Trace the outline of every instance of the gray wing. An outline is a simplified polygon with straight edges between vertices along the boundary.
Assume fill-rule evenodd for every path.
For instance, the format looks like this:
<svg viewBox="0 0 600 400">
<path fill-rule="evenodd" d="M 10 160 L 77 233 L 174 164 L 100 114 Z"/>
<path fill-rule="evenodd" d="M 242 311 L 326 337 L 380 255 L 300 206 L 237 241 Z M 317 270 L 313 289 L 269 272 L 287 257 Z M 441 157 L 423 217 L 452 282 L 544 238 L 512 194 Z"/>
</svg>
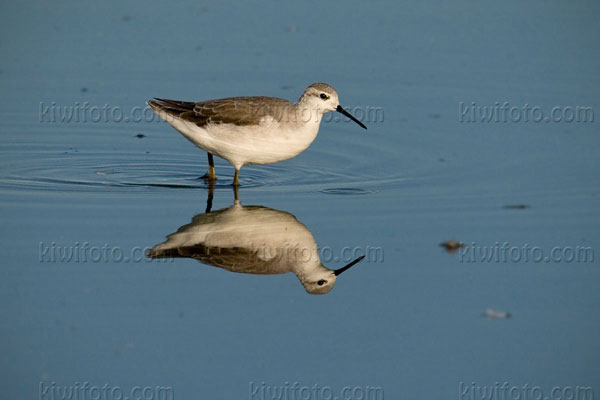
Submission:
<svg viewBox="0 0 600 400">
<path fill-rule="evenodd" d="M 249 125 L 259 125 L 261 118 L 270 117 L 277 121 L 281 121 L 286 112 L 293 104 L 287 100 L 269 97 L 236 97 L 200 102 L 188 102 L 164 99 L 157 99 L 149 101 L 149 105 L 154 109 L 164 111 L 168 114 L 196 124 L 201 127 L 211 124 L 231 124 L 240 126 Z"/>
<path fill-rule="evenodd" d="M 288 271 L 282 271 L 280 267 L 282 260 L 277 257 L 267 261 L 260 257 L 257 251 L 241 247 L 211 247 L 200 244 L 193 245 L 171 248 L 160 251 L 150 250 L 147 255 L 151 258 L 155 259 L 164 258 L 190 258 L 195 259 L 205 264 L 225 269 L 232 272 L 254 274 L 278 274 Z"/>
</svg>

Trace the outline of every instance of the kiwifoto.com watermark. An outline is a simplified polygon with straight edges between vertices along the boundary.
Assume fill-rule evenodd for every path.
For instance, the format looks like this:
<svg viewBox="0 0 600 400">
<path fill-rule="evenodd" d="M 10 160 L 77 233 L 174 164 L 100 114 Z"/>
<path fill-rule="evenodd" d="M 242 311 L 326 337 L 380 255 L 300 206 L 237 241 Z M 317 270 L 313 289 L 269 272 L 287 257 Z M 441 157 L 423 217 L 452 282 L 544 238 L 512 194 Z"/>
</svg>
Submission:
<svg viewBox="0 0 600 400">
<path fill-rule="evenodd" d="M 117 385 L 104 384 L 103 386 L 94 385 L 87 382 L 77 382 L 67 386 L 58 384 L 55 382 L 40 382 L 39 387 L 39 399 L 42 400 L 174 400 L 174 392 L 172 387 L 168 386 L 134 386 L 128 389 L 124 389 Z"/>
<path fill-rule="evenodd" d="M 555 246 L 550 249 L 545 250 L 539 246 L 533 246 L 528 243 L 520 245 L 512 245 L 508 242 L 497 242 L 491 245 L 482 245 L 472 241 L 470 244 L 462 244 L 458 250 L 459 262 L 486 263 L 593 263 L 595 260 L 595 253 L 592 247 L 588 246 Z"/>
<path fill-rule="evenodd" d="M 479 385 L 474 382 L 468 383 L 459 382 L 458 395 L 459 400 L 594 400 L 594 390 L 589 386 L 555 386 L 546 391 L 540 386 L 526 384 L 520 385 L 512 385 L 508 382 L 501 383 L 497 382 L 493 385 Z"/>
<path fill-rule="evenodd" d="M 328 246 L 323 246 L 316 248 L 310 248 L 291 243 L 278 247 L 267 245 L 258 245 L 254 244 L 250 247 L 252 256 L 257 256 L 263 259 L 268 260 L 276 259 L 285 262 L 302 262 L 307 263 L 314 260 L 319 260 L 322 262 L 349 262 L 361 256 L 365 256 L 365 261 L 379 263 L 384 262 L 384 251 L 383 247 L 370 245 L 360 246 L 345 246 L 338 250 L 335 250 Z"/>
<path fill-rule="evenodd" d="M 475 102 L 466 103 L 464 102 L 459 102 L 458 107 L 458 118 L 460 123 L 593 123 L 595 117 L 593 108 L 589 106 L 573 105 L 575 106 L 555 106 L 548 109 L 539 106 L 526 104 L 520 105 L 513 105 L 507 101 L 501 103 L 497 102 L 492 105 L 481 105 Z"/>
<path fill-rule="evenodd" d="M 54 242 L 39 242 L 38 250 L 39 262 L 44 263 L 131 263 L 152 262 L 154 261 L 146 256 L 151 247 L 145 247 L 137 246 L 127 249 L 107 243 L 100 245 L 95 245 L 88 242 L 76 242 L 67 245 Z M 161 258 L 161 262 L 173 262 L 175 258 Z"/>
<path fill-rule="evenodd" d="M 125 248 L 108 243 L 100 244 L 92 244 L 86 241 L 64 244 L 53 241 L 51 242 L 39 242 L 38 249 L 39 262 L 44 263 L 131 263 L 152 262 L 158 260 L 170 262 L 174 261 L 175 257 L 159 257 L 152 251 L 152 247 L 135 246 L 130 248 Z M 349 262 L 361 256 L 365 256 L 365 261 L 379 263 L 384 262 L 384 249 L 380 246 L 365 245 L 352 247 L 348 246 L 335 250 L 327 246 L 315 248 L 307 248 L 294 243 L 280 247 L 276 247 L 265 244 L 248 246 L 248 251 L 240 251 L 241 255 L 248 255 L 248 261 L 253 261 L 256 257 L 271 261 L 308 263 L 314 260 L 319 260 L 324 263 L 333 262 Z M 217 256 L 222 252 L 230 254 L 232 249 L 216 247 L 209 249 L 210 255 Z"/>
<path fill-rule="evenodd" d="M 120 106 L 108 104 L 94 105 L 87 102 L 75 102 L 69 105 L 60 105 L 55 102 L 45 103 L 40 101 L 39 108 L 39 122 L 51 124 L 92 123 L 151 123 L 164 121 L 148 106 L 138 106 L 127 109 Z M 315 116 L 320 110 L 303 109 L 295 113 L 289 113 L 287 109 L 280 107 L 271 107 L 267 106 L 256 109 L 258 121 L 262 118 L 266 121 L 270 118 L 265 115 L 270 115 L 272 119 L 289 122 L 309 122 L 318 120 Z M 364 124 L 384 123 L 384 111 L 382 107 L 370 106 L 355 106 L 344 109 Z M 348 118 L 337 112 L 328 112 L 321 117 L 323 122 L 353 122 Z M 173 116 L 165 115 L 168 121 Z"/>
<path fill-rule="evenodd" d="M 310 386 L 302 384 L 298 382 L 286 382 L 281 385 L 270 385 L 263 382 L 260 383 L 250 382 L 249 387 L 249 399 L 252 400 L 384 400 L 384 391 L 382 387 L 366 386 L 345 386 L 339 389 L 335 389 L 329 386 L 316 384 Z"/>
</svg>

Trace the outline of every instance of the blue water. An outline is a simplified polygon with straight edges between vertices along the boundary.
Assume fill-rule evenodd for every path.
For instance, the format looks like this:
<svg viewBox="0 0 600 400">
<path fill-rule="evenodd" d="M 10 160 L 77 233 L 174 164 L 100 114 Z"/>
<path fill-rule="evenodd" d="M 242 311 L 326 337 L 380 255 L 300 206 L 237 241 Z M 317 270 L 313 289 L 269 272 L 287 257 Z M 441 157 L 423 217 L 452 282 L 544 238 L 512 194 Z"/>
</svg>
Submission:
<svg viewBox="0 0 600 400">
<path fill-rule="evenodd" d="M 52 398 L 44 388 L 81 385 L 121 387 L 127 394 L 132 387 L 171 387 L 175 398 L 268 398 L 253 390 L 258 386 L 329 386 L 340 400 L 342 388 L 381 387 L 386 399 L 472 398 L 460 393 L 464 386 L 539 386 L 547 397 L 553 387 L 591 387 L 597 398 L 600 392 L 600 261 L 600 129 L 600 67 L 598 7 L 597 2 L 346 2 L 340 6 L 323 2 L 167 3 L 153 0 L 98 4 L 29 2 L 0 5 L 0 116 L 0 214 L 3 255 L 0 271 L 1 398 Z M 52 122 L 48 107 L 81 105 L 118 107 L 127 114 L 153 96 L 196 101 L 238 95 L 270 95 L 296 100 L 309 83 L 326 81 L 338 90 L 344 108 L 374 107 L 384 111 L 382 120 L 366 121 L 368 132 L 349 122 L 323 122 L 318 139 L 300 156 L 276 165 L 243 167 L 239 195 L 243 205 L 259 205 L 290 213 L 309 229 L 318 245 L 338 256 L 344 248 L 381 248 L 383 260 L 367 260 L 345 273 L 327 296 L 307 295 L 292 274 L 265 276 L 232 273 L 189 259 L 81 262 L 50 259 L 51 247 L 88 246 L 118 248 L 126 253 L 153 246 L 206 209 L 208 189 L 199 177 L 206 171 L 206 156 L 163 122 Z M 451 238 L 469 245 L 536 247 L 548 254 L 553 247 L 589 247 L 595 258 L 577 262 L 465 262 L 461 250 L 450 254 L 438 245 Z M 552 107 L 588 107 L 595 113 L 593 122 L 471 122 L 461 121 L 461 105 L 531 105 L 549 114 Z M 233 202 L 232 167 L 217 159 L 218 180 L 212 209 L 228 208 Z M 489 308 L 512 313 L 509 319 L 488 319 L 481 315 Z M 339 256 L 325 264 L 336 269 L 345 263 Z"/>
</svg>

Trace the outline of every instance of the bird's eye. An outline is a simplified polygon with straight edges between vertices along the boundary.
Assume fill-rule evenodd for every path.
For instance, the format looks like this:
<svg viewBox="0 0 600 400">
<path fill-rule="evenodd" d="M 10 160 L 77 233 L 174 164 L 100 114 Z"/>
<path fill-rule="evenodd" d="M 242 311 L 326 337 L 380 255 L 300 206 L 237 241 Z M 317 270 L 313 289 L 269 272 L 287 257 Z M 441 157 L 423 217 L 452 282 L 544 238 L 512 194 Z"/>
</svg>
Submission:
<svg viewBox="0 0 600 400">
<path fill-rule="evenodd" d="M 321 286 L 327 282 L 324 280 L 320 280 L 316 283 L 320 286 Z"/>
<path fill-rule="evenodd" d="M 320 96 L 321 99 L 326 100 L 329 98 L 325 93 L 321 93 Z"/>
</svg>

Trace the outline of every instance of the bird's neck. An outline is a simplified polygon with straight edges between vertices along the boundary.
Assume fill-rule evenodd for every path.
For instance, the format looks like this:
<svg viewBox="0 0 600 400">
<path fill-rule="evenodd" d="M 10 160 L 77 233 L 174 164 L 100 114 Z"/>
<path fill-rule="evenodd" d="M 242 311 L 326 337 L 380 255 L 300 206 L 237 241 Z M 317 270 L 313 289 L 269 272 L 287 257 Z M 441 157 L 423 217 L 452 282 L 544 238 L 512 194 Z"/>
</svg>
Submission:
<svg viewBox="0 0 600 400">
<path fill-rule="evenodd" d="M 320 261 L 317 257 L 315 260 L 311 260 L 305 261 L 292 265 L 292 271 L 298 278 L 302 282 L 313 280 L 315 276 L 319 276 L 321 274 L 325 271 L 329 271 Z"/>
<path fill-rule="evenodd" d="M 322 119 L 323 114 L 323 110 L 318 108 L 312 103 L 301 99 L 296 105 L 295 110 L 297 121 L 301 124 L 308 125 L 313 124 L 318 127 Z"/>
</svg>

